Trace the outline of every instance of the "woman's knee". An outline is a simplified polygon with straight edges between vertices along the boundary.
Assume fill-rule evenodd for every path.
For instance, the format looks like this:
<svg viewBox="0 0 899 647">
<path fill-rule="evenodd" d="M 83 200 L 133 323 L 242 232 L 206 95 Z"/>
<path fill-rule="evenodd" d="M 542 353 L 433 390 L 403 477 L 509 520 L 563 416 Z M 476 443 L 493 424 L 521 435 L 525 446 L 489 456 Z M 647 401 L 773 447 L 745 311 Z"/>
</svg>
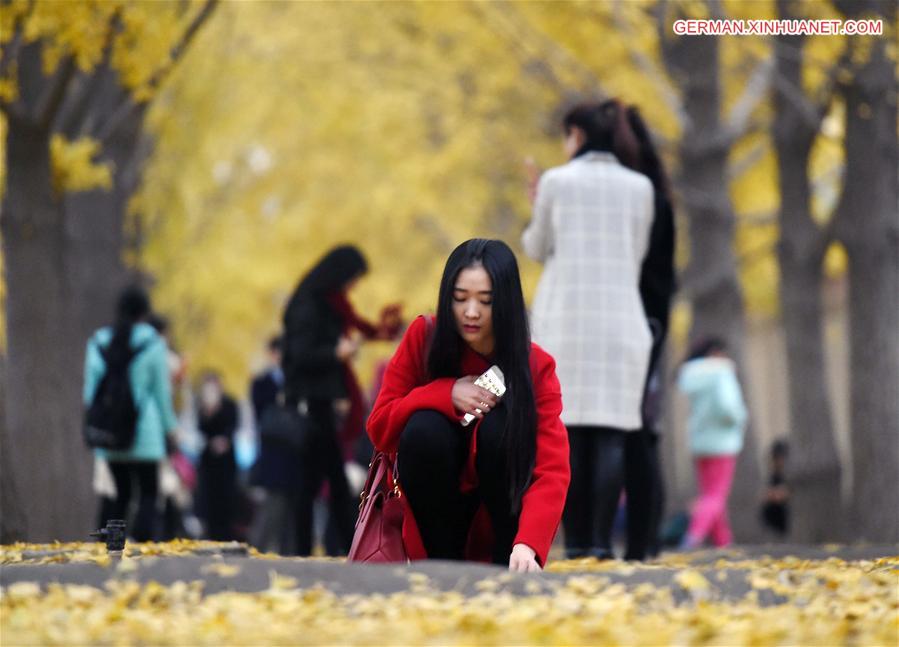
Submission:
<svg viewBox="0 0 899 647">
<path fill-rule="evenodd" d="M 495 460 L 499 460 L 505 455 L 504 448 L 504 438 L 506 417 L 505 407 L 499 406 L 484 417 L 478 427 L 476 440 L 477 446 L 477 454 Z"/>
<path fill-rule="evenodd" d="M 398 451 L 399 457 L 408 459 L 414 456 L 418 460 L 438 459 L 455 454 L 459 447 L 461 434 L 458 429 L 454 429 L 452 423 L 439 412 L 431 410 L 420 410 L 412 414 L 406 424 L 401 435 Z"/>
</svg>

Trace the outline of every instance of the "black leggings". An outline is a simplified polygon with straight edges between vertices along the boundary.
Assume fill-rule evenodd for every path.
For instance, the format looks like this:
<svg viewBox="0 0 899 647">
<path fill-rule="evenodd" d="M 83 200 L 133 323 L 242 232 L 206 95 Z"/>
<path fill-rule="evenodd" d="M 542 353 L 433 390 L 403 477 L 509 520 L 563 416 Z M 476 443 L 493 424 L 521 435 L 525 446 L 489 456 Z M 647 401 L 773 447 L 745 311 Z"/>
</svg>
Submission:
<svg viewBox="0 0 899 647">
<path fill-rule="evenodd" d="M 637 431 L 625 433 L 625 491 L 627 498 L 627 545 L 625 560 L 644 560 L 648 555 L 657 552 L 655 538 L 657 534 L 663 496 L 657 446 L 658 440 L 657 435 L 647 427 Z"/>
<path fill-rule="evenodd" d="M 354 528 L 353 507 L 345 474 L 342 453 L 338 442 L 332 401 L 324 399 L 309 399 L 309 417 L 315 423 L 308 447 L 301 461 L 301 480 L 296 507 L 297 554 L 303 556 L 311 555 L 313 539 L 313 504 L 323 481 L 327 479 L 329 486 L 329 516 L 337 533 L 337 547 L 344 556 L 348 551 L 352 540 Z"/>
<path fill-rule="evenodd" d="M 625 431 L 604 427 L 568 426 L 570 449 L 571 480 L 563 514 L 566 553 L 569 558 L 592 556 L 600 558 L 612 558 L 611 533 L 624 480 L 625 454 Z"/>
<path fill-rule="evenodd" d="M 410 418 L 401 435 L 398 453 L 398 470 L 403 489 L 413 513 L 428 557 L 434 559 L 462 560 L 472 519 L 480 504 L 484 503 L 490 518 L 495 538 L 492 554 L 493 563 L 507 565 L 518 526 L 518 515 L 512 513 L 512 503 L 506 481 L 506 459 L 501 440 L 507 412 L 501 404 L 484 417 L 478 429 L 476 464 L 479 486 L 475 492 L 466 495 L 460 492 L 459 479 L 468 457 L 470 430 L 432 410 L 417 411 Z"/>
<path fill-rule="evenodd" d="M 117 497 L 113 500 L 107 500 L 100 515 L 105 515 L 102 526 L 110 519 L 125 519 L 132 496 L 133 481 L 137 481 L 139 498 L 137 511 L 133 523 L 129 525 L 129 535 L 137 541 L 149 541 L 154 539 L 157 514 L 156 508 L 158 489 L 158 463 L 149 461 L 139 462 L 108 461 L 116 485 Z"/>
</svg>

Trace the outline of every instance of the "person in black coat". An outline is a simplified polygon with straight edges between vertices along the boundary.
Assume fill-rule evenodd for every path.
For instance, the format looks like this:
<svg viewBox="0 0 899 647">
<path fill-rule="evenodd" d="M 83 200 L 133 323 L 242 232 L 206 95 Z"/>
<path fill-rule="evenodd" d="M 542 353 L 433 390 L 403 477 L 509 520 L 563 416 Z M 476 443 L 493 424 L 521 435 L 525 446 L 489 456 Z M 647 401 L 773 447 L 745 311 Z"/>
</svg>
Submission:
<svg viewBox="0 0 899 647">
<path fill-rule="evenodd" d="M 643 425 L 639 431 L 625 436 L 625 490 L 627 497 L 627 540 L 626 559 L 642 560 L 654 549 L 663 500 L 663 486 L 657 448 L 659 435 L 657 425 L 661 416 L 662 384 L 660 360 L 668 332 L 671 304 L 676 288 L 674 260 L 675 246 L 675 234 L 673 202 L 667 177 L 646 125 L 635 106 L 626 110 L 628 123 L 637 140 L 639 152 L 636 170 L 648 176 L 654 186 L 654 216 L 651 228 L 649 245 L 641 269 L 639 289 L 644 310 L 653 334 L 653 339 L 642 410 Z"/>
<path fill-rule="evenodd" d="M 300 456 L 293 446 L 259 435 L 259 453 L 250 473 L 250 484 L 253 488 L 258 507 L 250 535 L 250 543 L 261 551 L 275 550 L 281 554 L 289 554 L 293 551 L 294 537 L 293 512 L 298 494 L 300 474 Z M 257 434 L 267 410 L 276 405 L 283 392 L 284 378 L 281 366 L 283 341 L 281 337 L 273 337 L 268 344 L 269 362 L 268 367 L 253 379 L 250 389 Z"/>
<path fill-rule="evenodd" d="M 206 442 L 200 461 L 199 479 L 202 496 L 202 508 L 206 521 L 206 535 L 210 540 L 227 541 L 233 539 L 232 525 L 236 503 L 237 490 L 236 485 L 237 466 L 234 451 L 234 437 L 238 423 L 238 411 L 234 400 L 224 393 L 219 375 L 208 372 L 201 381 L 198 426 Z"/>
<path fill-rule="evenodd" d="M 339 536 L 343 554 L 347 553 L 353 534 L 353 505 L 344 471 L 343 458 L 337 436 L 334 405 L 336 400 L 347 397 L 345 363 L 349 362 L 358 350 L 359 343 L 348 336 L 349 323 L 346 319 L 346 293 L 367 270 L 367 264 L 359 249 L 341 245 L 324 256 L 301 281 L 288 303 L 284 316 L 284 351 L 282 363 L 286 404 L 308 410 L 313 436 L 306 445 L 307 449 L 301 463 L 301 480 L 296 508 L 297 540 L 296 550 L 299 555 L 310 555 L 312 548 L 312 505 L 324 479 L 330 487 L 329 513 Z"/>
<path fill-rule="evenodd" d="M 281 368 L 282 352 L 282 340 L 279 335 L 269 340 L 267 348 L 269 356 L 268 367 L 262 372 L 254 377 L 251 384 L 251 398 L 255 419 L 258 423 L 267 408 L 276 403 L 278 395 L 283 386 L 284 380 L 283 372 Z"/>
</svg>

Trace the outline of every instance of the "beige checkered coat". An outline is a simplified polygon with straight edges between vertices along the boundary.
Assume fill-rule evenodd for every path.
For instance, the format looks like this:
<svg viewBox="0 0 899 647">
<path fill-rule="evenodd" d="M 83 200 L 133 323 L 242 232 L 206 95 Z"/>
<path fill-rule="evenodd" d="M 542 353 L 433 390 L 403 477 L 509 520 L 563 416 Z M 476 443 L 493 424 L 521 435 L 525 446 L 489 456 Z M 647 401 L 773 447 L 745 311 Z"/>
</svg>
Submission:
<svg viewBox="0 0 899 647">
<path fill-rule="evenodd" d="M 539 182 L 532 221 L 522 236 L 525 253 L 545 266 L 531 309 L 533 339 L 555 357 L 563 398 L 562 421 L 567 425 L 597 425 L 635 431 L 641 424 L 641 400 L 652 340 L 638 289 L 641 266 L 647 247 L 653 216 L 653 188 L 649 178 L 623 167 L 611 153 L 590 152 L 544 173 Z"/>
</svg>

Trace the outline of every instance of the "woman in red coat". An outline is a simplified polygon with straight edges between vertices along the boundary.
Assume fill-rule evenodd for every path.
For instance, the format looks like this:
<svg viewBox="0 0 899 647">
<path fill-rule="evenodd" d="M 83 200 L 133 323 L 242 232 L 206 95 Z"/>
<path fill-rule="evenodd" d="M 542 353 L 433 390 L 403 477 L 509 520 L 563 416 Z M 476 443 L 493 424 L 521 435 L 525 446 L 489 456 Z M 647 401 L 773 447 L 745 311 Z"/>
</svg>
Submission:
<svg viewBox="0 0 899 647">
<path fill-rule="evenodd" d="M 448 259 L 441 282 L 436 318 L 419 317 L 411 324 L 385 373 L 383 384 L 368 421 L 367 430 L 377 450 L 396 453 L 401 487 L 407 504 L 403 534 L 407 555 L 412 559 L 471 559 L 509 565 L 510 570 L 537 571 L 544 565 L 561 517 L 570 477 L 568 438 L 559 416 L 563 406 L 553 358 L 531 341 L 517 263 L 511 248 L 499 240 L 472 239 L 457 247 Z M 501 399 L 472 382 L 494 363 L 504 372 L 506 391 Z M 465 427 L 459 423 L 467 412 L 476 417 L 476 424 Z"/>
</svg>

